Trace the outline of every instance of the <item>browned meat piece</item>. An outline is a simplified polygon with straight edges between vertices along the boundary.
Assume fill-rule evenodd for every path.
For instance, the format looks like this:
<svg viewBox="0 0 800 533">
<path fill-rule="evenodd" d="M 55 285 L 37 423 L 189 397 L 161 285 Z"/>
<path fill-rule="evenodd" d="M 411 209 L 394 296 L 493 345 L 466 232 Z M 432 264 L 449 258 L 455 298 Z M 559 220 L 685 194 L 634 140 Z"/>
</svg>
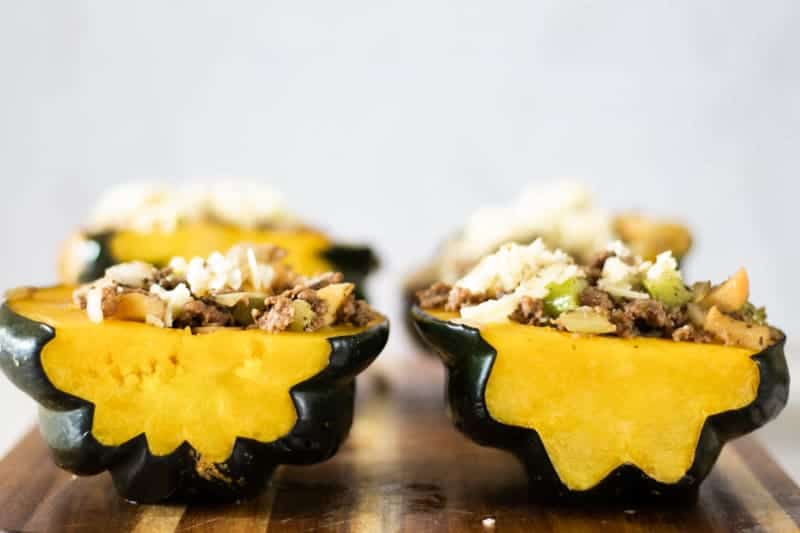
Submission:
<svg viewBox="0 0 800 533">
<path fill-rule="evenodd" d="M 682 307 L 676 308 L 668 308 L 662 303 L 652 299 L 629 301 L 620 308 L 616 308 L 611 311 L 610 319 L 617 327 L 617 334 L 623 337 L 635 336 L 645 332 L 660 332 L 662 337 L 670 337 L 674 330 L 690 322 L 686 309 Z"/>
<path fill-rule="evenodd" d="M 528 296 L 523 296 L 517 308 L 509 317 L 512 320 L 523 324 L 532 325 L 546 325 L 549 321 L 544 312 L 544 305 L 542 300 L 533 298 Z"/>
<path fill-rule="evenodd" d="M 196 327 L 215 326 L 222 327 L 230 325 L 235 322 L 231 313 L 228 309 L 200 300 L 193 300 L 184 306 L 180 315 L 175 322 L 178 327 L 184 327 L 189 326 Z"/>
<path fill-rule="evenodd" d="M 674 330 L 672 334 L 672 339 L 676 341 L 709 343 L 714 342 L 714 337 L 706 331 L 691 324 L 687 324 Z"/>
<path fill-rule="evenodd" d="M 345 300 L 339 309 L 337 313 L 336 323 L 345 324 L 350 324 L 358 327 L 365 326 L 377 316 L 375 312 L 364 300 L 357 300 L 353 294 L 350 294 Z"/>
<path fill-rule="evenodd" d="M 173 273 L 173 269 L 170 267 L 165 267 L 158 270 L 155 275 L 154 282 L 163 288 L 169 290 L 173 289 L 181 282 L 185 281 L 182 276 L 178 276 Z"/>
<path fill-rule="evenodd" d="M 265 310 L 256 320 L 256 324 L 259 328 L 271 333 L 280 332 L 286 330 L 291 324 L 294 317 L 294 308 L 289 298 L 283 295 L 267 297 L 265 303 Z"/>
<path fill-rule="evenodd" d="M 419 306 L 426 309 L 434 309 L 443 307 L 447 304 L 449 295 L 451 290 L 451 286 L 441 282 L 437 282 L 426 289 L 415 292 L 417 300 Z"/>
<path fill-rule="evenodd" d="M 582 291 L 580 295 L 580 301 L 581 305 L 600 309 L 606 311 L 611 311 L 615 306 L 614 301 L 608 293 L 595 287 L 589 286 Z"/>
<path fill-rule="evenodd" d="M 102 294 L 101 301 L 103 316 L 112 316 L 117 309 L 119 295 L 116 284 L 109 286 L 102 287 Z"/>
<path fill-rule="evenodd" d="M 453 287 L 449 294 L 445 309 L 449 311 L 459 311 L 462 306 L 476 305 L 488 300 L 489 296 L 485 293 L 474 293 L 462 287 Z"/>
<path fill-rule="evenodd" d="M 610 314 L 609 319 L 617 328 L 616 332 L 618 336 L 627 338 L 635 336 L 638 332 L 635 326 L 635 322 L 632 316 L 623 309 L 619 308 L 614 308 Z"/>
<path fill-rule="evenodd" d="M 627 315 L 631 317 L 636 324 L 651 329 L 671 330 L 673 325 L 664 305 L 656 300 L 652 299 L 643 299 L 629 301 L 624 305 L 623 310 Z"/>
</svg>

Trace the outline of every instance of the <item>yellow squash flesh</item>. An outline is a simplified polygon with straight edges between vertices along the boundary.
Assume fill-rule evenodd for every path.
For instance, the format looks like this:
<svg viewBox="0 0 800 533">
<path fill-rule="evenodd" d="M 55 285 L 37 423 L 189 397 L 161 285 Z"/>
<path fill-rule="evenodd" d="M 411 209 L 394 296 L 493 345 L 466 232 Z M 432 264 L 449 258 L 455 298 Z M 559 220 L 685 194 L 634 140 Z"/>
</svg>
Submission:
<svg viewBox="0 0 800 533">
<path fill-rule="evenodd" d="M 57 388 L 93 403 L 95 407 L 92 433 L 103 445 L 118 445 L 144 432 L 151 451 L 159 455 L 168 454 L 186 440 L 209 462 L 220 462 L 229 456 L 237 435 L 268 443 L 289 433 L 298 417 L 289 393 L 290 387 L 315 375 L 327 366 L 331 348 L 327 338 L 358 333 L 367 328 L 333 327 L 310 333 L 287 332 L 271 334 L 258 330 L 221 330 L 210 334 L 192 335 L 189 330 L 163 329 L 141 323 L 110 320 L 95 324 L 71 302 L 71 289 L 61 287 L 17 292 L 8 299 L 8 306 L 18 314 L 53 327 L 57 334 L 42 350 L 41 359 L 46 375 Z"/>
<path fill-rule="evenodd" d="M 561 481 L 571 490 L 585 490 L 595 486 L 621 464 L 634 464 L 652 478 L 664 483 L 676 483 L 691 467 L 703 424 L 709 416 L 748 405 L 755 400 L 759 383 L 758 365 L 751 357 L 756 351 L 742 348 L 647 338 L 626 339 L 600 336 L 580 336 L 549 329 L 510 322 L 480 326 L 481 337 L 498 352 L 485 391 L 485 400 L 491 417 L 504 424 L 537 430 Z"/>
<path fill-rule="evenodd" d="M 287 252 L 286 262 L 292 265 L 293 269 L 304 275 L 312 275 L 331 270 L 331 265 L 321 257 L 321 253 L 330 246 L 330 241 L 321 233 L 310 230 L 263 230 L 245 229 L 210 223 L 197 223 L 188 225 L 183 225 L 170 232 L 155 232 L 142 233 L 131 231 L 123 231 L 115 233 L 110 243 L 112 255 L 121 262 L 137 260 L 158 264 L 165 264 L 172 256 L 182 256 L 188 258 L 196 256 L 206 257 L 214 251 L 222 252 L 239 243 L 272 244 L 283 247 Z"/>
</svg>

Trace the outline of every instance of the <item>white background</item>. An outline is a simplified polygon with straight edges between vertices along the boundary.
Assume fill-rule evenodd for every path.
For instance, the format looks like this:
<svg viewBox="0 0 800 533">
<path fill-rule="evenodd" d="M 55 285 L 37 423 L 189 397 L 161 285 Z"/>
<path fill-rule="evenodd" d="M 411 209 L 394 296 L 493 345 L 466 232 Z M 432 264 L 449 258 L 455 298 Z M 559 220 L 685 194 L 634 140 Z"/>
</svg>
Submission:
<svg viewBox="0 0 800 533">
<path fill-rule="evenodd" d="M 637 207 L 684 218 L 696 231 L 696 247 L 688 263 L 689 277 L 722 278 L 743 264 L 751 272 L 753 300 L 768 305 L 773 321 L 791 334 L 799 334 L 797 177 L 800 160 L 800 3 L 791 1 L 564 2 L 404 0 L 400 1 L 174 2 L 0 2 L 0 247 L 0 286 L 53 283 L 57 246 L 105 186 L 125 180 L 249 176 L 271 182 L 284 191 L 297 211 L 339 236 L 375 242 L 384 258 L 384 269 L 373 283 L 378 305 L 397 314 L 399 282 L 470 209 L 487 202 L 509 200 L 525 182 L 568 175 L 588 182 L 608 208 Z M 32 403 L 3 380 L 0 384 L 0 454 L 27 428 L 34 412 Z M 800 455 L 792 452 L 793 428 L 800 420 L 800 407 L 793 402 L 781 419 L 761 434 L 800 478 Z M 396 326 L 386 359 L 409 353 L 403 330 Z"/>
</svg>

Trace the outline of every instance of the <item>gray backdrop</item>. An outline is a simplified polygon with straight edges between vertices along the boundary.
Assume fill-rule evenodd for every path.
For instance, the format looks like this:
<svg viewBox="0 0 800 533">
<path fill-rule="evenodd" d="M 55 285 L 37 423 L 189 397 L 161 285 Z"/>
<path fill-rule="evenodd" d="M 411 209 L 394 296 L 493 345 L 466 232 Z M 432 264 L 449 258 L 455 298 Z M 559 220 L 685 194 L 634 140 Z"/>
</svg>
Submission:
<svg viewBox="0 0 800 533">
<path fill-rule="evenodd" d="M 526 182 L 568 175 L 590 183 L 606 207 L 638 207 L 686 219 L 696 232 L 696 246 L 688 265 L 690 277 L 722 278 L 745 264 L 751 273 L 753 300 L 768 305 L 774 322 L 799 334 L 796 228 L 796 175 L 800 158 L 800 3 L 791 1 L 562 2 L 434 0 L 307 2 L 49 2 L 0 0 L 0 244 L 6 252 L 0 267 L 0 286 L 53 282 L 57 244 L 81 219 L 99 191 L 113 183 L 133 179 L 245 176 L 267 180 L 282 189 L 299 212 L 342 237 L 372 240 L 382 252 L 385 267 L 373 286 L 380 307 L 395 310 L 399 278 L 474 206 L 511 197 Z M 0 384 L 1 452 L 25 428 L 34 407 L 4 382 Z M 784 462 L 800 465 L 800 458 L 789 454 L 792 424 L 800 418 L 795 408 L 767 433 Z M 408 352 L 402 329 L 396 326 L 388 358 Z"/>
</svg>

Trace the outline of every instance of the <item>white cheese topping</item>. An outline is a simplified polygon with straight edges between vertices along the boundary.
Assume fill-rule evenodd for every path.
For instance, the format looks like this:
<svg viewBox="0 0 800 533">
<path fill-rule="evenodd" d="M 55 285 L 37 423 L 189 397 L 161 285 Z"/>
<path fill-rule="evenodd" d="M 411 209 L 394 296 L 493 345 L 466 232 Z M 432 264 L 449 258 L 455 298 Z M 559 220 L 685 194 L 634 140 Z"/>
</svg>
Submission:
<svg viewBox="0 0 800 533">
<path fill-rule="evenodd" d="M 647 278 L 650 280 L 654 280 L 663 279 L 676 276 L 682 280 L 681 272 L 678 269 L 678 265 L 676 260 L 673 256 L 671 251 L 665 251 L 657 256 L 656 261 L 647 271 Z"/>
<path fill-rule="evenodd" d="M 165 289 L 158 285 L 154 284 L 150 287 L 150 293 L 158 297 L 167 304 L 164 317 L 148 317 L 149 320 L 157 318 L 163 322 L 163 327 L 171 327 L 173 322 L 173 318 L 180 314 L 184 306 L 193 300 L 191 293 L 184 283 L 180 283 L 173 289 L 169 290 Z"/>
<path fill-rule="evenodd" d="M 624 258 L 631 257 L 632 253 L 630 249 L 620 240 L 616 240 L 609 243 L 606 248 L 607 251 L 619 257 Z"/>
<path fill-rule="evenodd" d="M 634 260 L 629 263 L 618 257 L 614 256 L 608 258 L 605 262 L 601 276 L 597 284 L 599 288 L 607 292 L 613 296 L 632 299 L 648 299 L 650 295 L 645 292 L 633 289 L 641 285 L 641 277 L 649 268 L 652 263 L 646 261 Z"/>
<path fill-rule="evenodd" d="M 455 283 L 456 286 L 465 288 L 475 293 L 490 291 L 510 292 L 522 283 L 540 273 L 543 268 L 553 265 L 568 266 L 574 266 L 572 258 L 560 250 L 550 251 L 541 239 L 537 239 L 527 246 L 514 243 L 505 244 L 495 253 L 487 256 L 483 259 L 466 275 Z"/>
<path fill-rule="evenodd" d="M 477 324 L 507 321 L 510 314 L 515 310 L 524 295 L 539 299 L 546 297 L 551 284 L 560 284 L 572 279 L 586 275 L 582 269 L 575 264 L 570 256 L 560 250 L 549 250 L 540 238 L 529 245 L 506 244 L 496 253 L 486 257 L 471 271 L 454 285 L 475 293 L 488 292 L 497 292 L 506 293 L 499 298 L 487 300 L 479 305 L 461 307 L 461 316 L 464 321 Z"/>
<path fill-rule="evenodd" d="M 282 197 L 271 187 L 253 182 L 243 181 L 223 181 L 210 184 L 190 184 L 174 186 L 163 184 L 133 183 L 118 186 L 105 193 L 90 214 L 88 225 L 92 231 L 127 229 L 142 232 L 158 230 L 167 232 L 173 231 L 179 223 L 212 219 L 236 226 L 247 228 L 276 224 L 292 224 L 296 222 L 287 210 Z"/>
<path fill-rule="evenodd" d="M 177 257 L 170 262 L 170 266 L 176 274 L 185 274 L 187 282 L 192 293 L 198 296 L 225 291 L 238 291 L 244 288 L 251 290 L 258 291 L 265 287 L 270 286 L 275 275 L 275 270 L 271 265 L 258 262 L 256 248 L 240 245 L 230 249 L 226 255 L 216 252 L 212 253 L 207 259 L 196 257 L 187 262 L 185 258 Z"/>
<path fill-rule="evenodd" d="M 459 236 L 448 242 L 443 253 L 439 278 L 446 282 L 452 282 L 459 277 L 459 265 L 472 264 L 481 257 L 493 252 L 502 244 L 508 242 L 528 242 L 534 238 L 540 237 L 550 245 L 586 259 L 596 252 L 603 250 L 613 235 L 611 218 L 607 212 L 594 206 L 590 192 L 585 186 L 566 181 L 545 186 L 533 185 L 525 189 L 514 203 L 507 205 L 481 208 L 471 215 Z"/>
<path fill-rule="evenodd" d="M 153 266 L 144 262 L 134 261 L 115 265 L 105 270 L 105 278 L 125 286 L 137 288 L 144 288 L 147 284 L 153 280 L 158 270 Z"/>
<path fill-rule="evenodd" d="M 108 282 L 98 282 L 86 291 L 86 310 L 89 320 L 94 323 L 101 323 L 104 317 L 102 305 L 103 299 L 103 292 L 104 288 L 112 286 L 112 284 Z"/>
</svg>

